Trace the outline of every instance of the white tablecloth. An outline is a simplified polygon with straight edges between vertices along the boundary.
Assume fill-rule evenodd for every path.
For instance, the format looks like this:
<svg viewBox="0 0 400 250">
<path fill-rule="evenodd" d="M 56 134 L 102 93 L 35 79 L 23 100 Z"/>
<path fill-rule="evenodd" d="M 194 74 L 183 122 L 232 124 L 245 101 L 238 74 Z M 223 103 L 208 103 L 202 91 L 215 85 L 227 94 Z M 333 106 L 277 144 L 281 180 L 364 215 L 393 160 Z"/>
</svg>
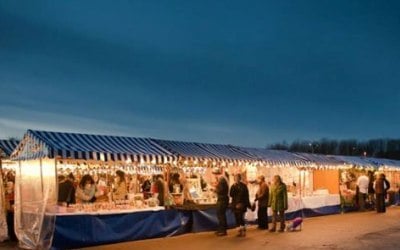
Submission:
<svg viewBox="0 0 400 250">
<path fill-rule="evenodd" d="M 310 196 L 304 197 L 294 197 L 288 196 L 288 210 L 284 212 L 288 213 L 295 212 L 304 209 L 310 209 L 323 208 L 321 207 L 340 205 L 340 194 L 331 194 L 329 195 Z M 247 210 L 247 212 L 245 216 L 246 220 L 250 221 L 254 221 L 257 217 L 257 209 L 253 213 L 251 210 Z M 268 208 L 268 214 L 272 216 L 272 212 L 271 208 Z"/>
<path fill-rule="evenodd" d="M 166 209 L 164 207 L 156 206 L 158 207 L 153 207 L 138 209 L 139 208 L 126 209 L 122 209 L 104 210 L 92 211 L 88 212 L 84 211 L 66 212 L 62 211 L 61 213 L 60 211 L 53 213 L 47 213 L 45 214 L 60 216 L 65 216 L 84 215 L 102 215 L 117 214 L 130 213 L 148 211 L 158 211 Z"/>
</svg>

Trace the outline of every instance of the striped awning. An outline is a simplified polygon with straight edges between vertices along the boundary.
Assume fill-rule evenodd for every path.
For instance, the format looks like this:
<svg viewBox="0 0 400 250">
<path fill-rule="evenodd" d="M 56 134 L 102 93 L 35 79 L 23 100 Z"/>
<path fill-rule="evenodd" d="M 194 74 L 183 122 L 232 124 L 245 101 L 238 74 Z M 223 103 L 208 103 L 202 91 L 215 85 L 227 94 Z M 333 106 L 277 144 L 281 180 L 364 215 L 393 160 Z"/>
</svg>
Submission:
<svg viewBox="0 0 400 250">
<path fill-rule="evenodd" d="M 11 139 L 9 140 L 0 140 L 0 148 L 2 155 L 2 157 L 9 157 L 12 153 L 16 147 L 19 143 L 19 141 L 17 140 Z"/>
<path fill-rule="evenodd" d="M 396 160 L 381 158 L 368 157 L 364 159 L 370 162 L 375 165 L 379 166 L 380 167 L 395 168 L 400 170 L 400 161 L 398 160 Z"/>
<path fill-rule="evenodd" d="M 370 161 L 369 161 L 367 157 L 352 156 L 334 155 L 333 155 L 329 157 L 331 157 L 337 160 L 342 161 L 347 164 L 356 166 L 361 167 L 373 168 L 377 168 L 379 167 L 377 164 Z"/>
<path fill-rule="evenodd" d="M 196 161 L 225 161 L 229 162 L 242 161 L 254 161 L 258 159 L 247 152 L 242 151 L 236 147 L 229 145 L 214 144 L 174 141 L 167 140 L 151 139 L 156 143 L 172 152 L 177 156 L 180 156 L 187 160 Z"/>
<path fill-rule="evenodd" d="M 345 162 L 341 160 L 336 159 L 330 156 L 318 154 L 302 153 L 295 153 L 298 155 L 318 165 L 323 166 L 340 166 L 345 164 Z"/>
<path fill-rule="evenodd" d="M 176 158 L 172 153 L 156 144 L 147 138 L 140 138 L 116 136 L 98 135 L 40 131 L 28 130 L 23 139 L 11 156 L 12 159 L 19 160 L 35 159 L 47 157 L 50 158 L 75 159 L 111 161 L 123 161 L 161 163 L 176 160 Z"/>
<path fill-rule="evenodd" d="M 241 147 L 240 148 L 240 149 L 249 153 L 257 157 L 259 160 L 271 165 L 284 165 L 301 166 L 305 166 L 310 164 L 310 161 L 303 157 L 299 155 L 294 154 L 287 151 L 281 150 L 274 150 L 261 148 Z"/>
</svg>

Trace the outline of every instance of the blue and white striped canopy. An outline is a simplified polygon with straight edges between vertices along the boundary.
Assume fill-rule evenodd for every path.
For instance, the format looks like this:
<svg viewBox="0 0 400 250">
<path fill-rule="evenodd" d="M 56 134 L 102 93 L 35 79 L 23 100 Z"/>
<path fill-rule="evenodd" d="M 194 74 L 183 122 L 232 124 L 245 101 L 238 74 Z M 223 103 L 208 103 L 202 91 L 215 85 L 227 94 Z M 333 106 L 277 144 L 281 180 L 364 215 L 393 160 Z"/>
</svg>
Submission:
<svg viewBox="0 0 400 250">
<path fill-rule="evenodd" d="M 304 166 L 310 164 L 310 161 L 303 157 L 286 151 L 280 150 L 273 150 L 261 148 L 241 147 L 240 148 L 241 150 L 249 153 L 255 156 L 261 161 L 265 162 L 272 165 L 283 165 Z"/>
<path fill-rule="evenodd" d="M 247 152 L 242 151 L 236 147 L 229 145 L 212 144 L 176 141 L 153 139 L 152 140 L 156 143 L 174 153 L 175 155 L 184 157 L 185 159 L 192 160 L 205 160 L 232 161 L 254 161 L 258 159 Z"/>
<path fill-rule="evenodd" d="M 12 155 L 12 159 L 19 159 L 23 160 L 30 159 L 35 159 L 47 157 L 51 158 L 74 159 L 113 161 L 127 161 L 138 162 L 143 161 L 148 162 L 159 163 L 176 160 L 176 158 L 172 153 L 146 138 L 138 138 L 117 136 L 95 135 L 71 133 L 52 132 L 28 130 L 22 141 Z"/>
<path fill-rule="evenodd" d="M 9 140 L 0 140 L 0 148 L 2 152 L 4 157 L 9 157 L 12 153 L 16 147 L 19 143 L 19 141 L 17 140 L 11 139 Z"/>
<path fill-rule="evenodd" d="M 387 159 L 379 158 L 369 157 L 364 159 L 368 161 L 368 162 L 372 162 L 371 163 L 380 167 L 383 167 L 396 168 L 400 169 L 400 161 L 398 160 Z"/>
<path fill-rule="evenodd" d="M 331 156 L 331 157 L 337 160 L 342 161 L 347 164 L 356 166 L 361 167 L 376 168 L 380 167 L 377 164 L 370 161 L 366 157 L 352 156 L 334 155 Z"/>
<path fill-rule="evenodd" d="M 345 162 L 341 160 L 336 159 L 333 157 L 325 155 L 318 154 L 302 153 L 294 153 L 296 154 L 307 159 L 308 160 L 318 165 L 327 166 L 337 166 L 344 165 Z"/>
</svg>

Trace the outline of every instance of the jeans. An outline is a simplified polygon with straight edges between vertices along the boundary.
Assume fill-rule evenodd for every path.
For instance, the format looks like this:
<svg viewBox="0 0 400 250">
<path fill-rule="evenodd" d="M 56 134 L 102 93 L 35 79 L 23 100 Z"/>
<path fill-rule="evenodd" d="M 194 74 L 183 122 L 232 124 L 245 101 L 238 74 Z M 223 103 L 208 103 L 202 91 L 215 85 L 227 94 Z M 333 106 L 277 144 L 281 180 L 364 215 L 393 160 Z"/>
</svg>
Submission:
<svg viewBox="0 0 400 250">
<path fill-rule="evenodd" d="M 276 229 L 277 220 L 278 221 L 280 222 L 280 229 L 283 230 L 285 229 L 285 217 L 284 210 L 277 211 L 273 210 L 272 218 L 272 222 L 273 226 L 272 229 Z"/>
<path fill-rule="evenodd" d="M 218 226 L 218 232 L 226 232 L 227 228 L 227 223 L 226 212 L 228 205 L 228 201 L 217 201 L 217 210 Z"/>
<path fill-rule="evenodd" d="M 358 198 L 359 210 L 364 211 L 365 209 L 365 203 L 367 195 L 368 194 L 361 193 L 361 191 L 358 195 Z"/>
</svg>

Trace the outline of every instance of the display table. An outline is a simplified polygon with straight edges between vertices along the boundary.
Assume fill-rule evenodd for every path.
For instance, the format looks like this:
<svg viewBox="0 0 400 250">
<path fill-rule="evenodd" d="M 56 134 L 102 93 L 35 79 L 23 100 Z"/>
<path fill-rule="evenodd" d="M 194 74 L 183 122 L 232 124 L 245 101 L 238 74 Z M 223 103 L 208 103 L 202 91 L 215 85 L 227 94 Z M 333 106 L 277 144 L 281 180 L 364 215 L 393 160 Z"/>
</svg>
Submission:
<svg viewBox="0 0 400 250">
<path fill-rule="evenodd" d="M 77 248 L 120 242 L 178 235 L 184 233 L 210 231 L 216 230 L 218 226 L 218 222 L 216 214 L 216 206 L 209 204 L 192 204 L 188 206 L 175 206 L 174 209 L 165 210 L 161 207 L 125 210 L 65 213 L 57 213 L 51 215 L 56 215 L 55 230 L 53 240 L 53 249 Z M 286 212 L 286 219 L 290 220 L 298 216 L 307 217 L 320 215 L 340 213 L 340 195 L 323 195 L 325 196 L 297 197 L 288 197 L 289 208 Z M 226 213 L 227 217 L 228 227 L 232 229 L 235 225 L 234 213 L 228 208 Z M 246 214 L 246 220 L 251 223 L 256 221 L 256 211 L 248 210 Z M 268 214 L 271 216 L 270 208 Z"/>
<path fill-rule="evenodd" d="M 341 212 L 340 203 L 340 194 L 333 194 L 329 195 L 323 195 L 299 197 L 288 196 L 288 210 L 284 212 L 286 220 L 290 220 L 299 217 L 309 217 L 323 215 L 333 214 L 337 214 Z M 250 222 L 256 221 L 257 217 L 257 210 L 253 212 L 248 209 L 246 215 L 246 220 Z M 271 208 L 268 208 L 268 215 L 271 216 L 272 212 Z"/>
<path fill-rule="evenodd" d="M 170 236 L 186 233 L 191 231 L 191 225 L 192 217 L 190 211 L 168 210 L 164 210 L 152 211 L 148 210 L 140 211 L 129 211 L 113 213 L 105 212 L 98 212 L 95 214 L 62 214 L 56 216 L 55 227 L 52 245 L 54 249 L 65 249 L 76 248 L 127 241 Z"/>
<path fill-rule="evenodd" d="M 304 197 L 302 198 L 303 208 L 303 216 L 305 217 L 309 217 L 323 215 L 333 214 L 337 214 L 341 212 L 341 206 L 340 195 L 338 194 L 329 194 L 331 195 L 312 196 Z"/>
<path fill-rule="evenodd" d="M 218 223 L 215 204 L 192 204 L 189 206 L 175 206 L 174 209 L 166 210 L 160 207 L 141 209 L 101 211 L 91 212 L 59 213 L 54 213 L 49 215 L 56 215 L 55 230 L 52 244 L 54 249 L 77 248 L 128 241 L 171 236 L 192 232 L 212 231 L 217 229 Z M 232 211 L 228 208 L 227 215 L 228 228 L 235 227 L 235 220 Z"/>
<path fill-rule="evenodd" d="M 46 213 L 48 214 L 58 216 L 67 216 L 88 215 L 103 215 L 122 214 L 138 212 L 155 211 L 165 210 L 165 208 L 163 207 L 158 206 L 156 207 L 139 208 L 119 209 L 102 210 L 94 211 L 70 211 L 66 210 L 62 212 L 59 211 L 62 209 L 58 209 L 58 212 L 52 213 Z"/>
</svg>

